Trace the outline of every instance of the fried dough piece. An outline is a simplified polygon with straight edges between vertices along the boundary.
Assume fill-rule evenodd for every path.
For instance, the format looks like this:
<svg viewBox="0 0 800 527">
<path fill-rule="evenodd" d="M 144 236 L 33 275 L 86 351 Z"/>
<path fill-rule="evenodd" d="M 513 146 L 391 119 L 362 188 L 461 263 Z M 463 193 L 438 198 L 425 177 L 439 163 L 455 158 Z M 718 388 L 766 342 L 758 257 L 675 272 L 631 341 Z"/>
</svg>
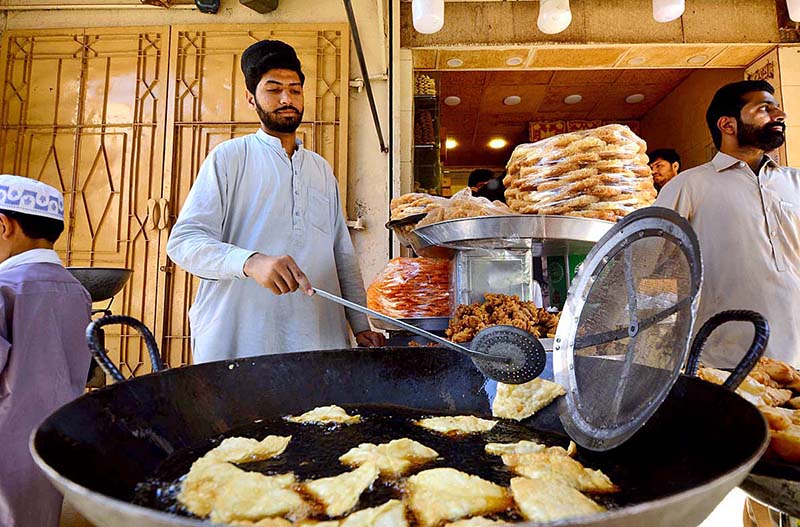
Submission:
<svg viewBox="0 0 800 527">
<path fill-rule="evenodd" d="M 191 513 L 200 517 L 206 517 L 211 513 L 218 494 L 222 489 L 225 483 L 236 476 L 242 470 L 232 464 L 224 462 L 218 462 L 213 459 L 201 458 L 194 462 L 181 485 L 181 490 L 177 497 L 178 501 Z"/>
<path fill-rule="evenodd" d="M 497 421 L 483 419 L 473 416 L 448 416 L 444 417 L 435 417 L 423 419 L 414 422 L 419 426 L 437 432 L 445 434 L 461 435 L 484 432 L 491 430 L 497 423 Z"/>
<path fill-rule="evenodd" d="M 792 398 L 788 401 L 787 405 L 795 409 L 800 409 L 800 396 Z"/>
<path fill-rule="evenodd" d="M 538 411 L 548 405 L 558 397 L 566 393 L 565 389 L 557 383 L 538 378 L 523 384 L 513 385 L 498 383 L 497 388 L 497 394 L 492 404 L 492 416 L 511 419 L 519 421 L 533 415 Z"/>
<path fill-rule="evenodd" d="M 210 517 L 212 521 L 219 523 L 227 523 L 236 520 L 259 521 L 268 517 L 282 516 L 301 509 L 304 505 L 302 498 L 293 488 L 296 481 L 293 474 L 287 474 L 275 476 L 266 476 L 257 472 L 246 472 L 239 469 L 239 472 L 224 481 L 214 501 Z"/>
<path fill-rule="evenodd" d="M 342 463 L 352 466 L 361 466 L 367 463 L 374 463 L 378 468 L 382 476 L 400 476 L 407 472 L 411 467 L 427 462 L 440 456 L 436 451 L 408 438 L 403 438 L 378 445 L 367 443 L 363 443 L 353 448 L 339 458 Z"/>
<path fill-rule="evenodd" d="M 208 452 L 204 458 L 221 462 L 240 463 L 263 460 L 271 458 L 283 453 L 291 440 L 291 436 L 267 436 L 263 440 L 259 441 L 255 439 L 240 437 L 234 437 L 228 438 L 221 442 L 220 445 Z"/>
<path fill-rule="evenodd" d="M 800 391 L 800 372 L 788 364 L 778 360 L 765 357 L 761 357 L 755 369 L 763 371 L 781 387 Z"/>
<path fill-rule="evenodd" d="M 511 497 L 506 489 L 493 483 L 451 468 L 435 468 L 418 473 L 407 480 L 406 489 L 408 499 L 407 503 L 422 527 L 432 527 L 445 520 L 456 520 L 471 516 L 502 512 L 512 505 Z"/>
<path fill-rule="evenodd" d="M 468 519 L 455 521 L 455 522 L 445 524 L 445 527 L 491 527 L 505 525 L 510 525 L 509 523 L 497 520 L 492 520 L 481 516 Z"/>
<path fill-rule="evenodd" d="M 378 467 L 372 463 L 367 463 L 355 470 L 332 477 L 309 481 L 303 483 L 303 489 L 324 505 L 325 513 L 331 517 L 341 516 L 350 510 L 357 504 L 361 494 L 378 478 L 379 472 Z"/>
<path fill-rule="evenodd" d="M 523 517 L 528 521 L 547 522 L 565 518 L 575 517 L 594 514 L 601 512 L 605 509 L 573 488 L 560 482 L 540 479 L 512 478 L 510 486 L 515 500 Z"/>
<path fill-rule="evenodd" d="M 531 441 L 523 440 L 515 443 L 489 443 L 485 445 L 485 451 L 489 454 L 495 455 L 516 454 L 524 454 L 540 452 L 544 451 L 547 447 L 545 445 Z"/>
<path fill-rule="evenodd" d="M 356 415 L 352 416 L 348 415 L 344 409 L 335 405 L 318 407 L 299 416 L 290 416 L 285 418 L 289 421 L 299 423 L 328 424 L 354 424 L 361 421 L 361 415 Z"/>
<path fill-rule="evenodd" d="M 296 526 L 301 527 L 340 527 L 340 520 L 327 520 L 321 521 L 310 519 L 304 519 L 295 524 Z"/>
<path fill-rule="evenodd" d="M 770 450 L 780 458 L 790 463 L 800 463 L 800 425 L 794 424 L 784 430 L 776 431 L 770 430 Z"/>
<path fill-rule="evenodd" d="M 228 524 L 234 527 L 293 527 L 293 523 L 283 518 L 277 518 L 265 518 L 257 522 L 243 521 L 233 521 Z"/>
<path fill-rule="evenodd" d="M 405 515 L 405 507 L 401 501 L 397 500 L 391 500 L 380 506 L 358 511 L 350 515 L 340 522 L 340 527 L 408 527 L 408 522 Z"/>
<path fill-rule="evenodd" d="M 762 384 L 751 377 L 746 377 L 738 389 L 737 387 L 736 393 L 755 405 L 780 406 L 786 403 L 792 398 L 792 394 L 791 390 L 785 389 L 778 389 Z M 730 374 L 727 372 L 711 368 L 700 368 L 697 375 L 702 379 L 719 385 L 723 384 Z"/>
<path fill-rule="evenodd" d="M 526 454 L 509 454 L 501 456 L 503 461 L 515 474 L 533 479 L 559 482 L 583 492 L 600 493 L 611 493 L 616 492 L 620 489 L 601 471 L 586 468 L 579 462 L 569 456 L 567 451 L 557 446 L 540 453 Z"/>
<path fill-rule="evenodd" d="M 776 408 L 762 405 L 758 407 L 767 421 L 770 429 L 779 431 L 787 429 L 793 425 L 800 425 L 800 410 L 796 410 L 785 408 Z"/>
</svg>

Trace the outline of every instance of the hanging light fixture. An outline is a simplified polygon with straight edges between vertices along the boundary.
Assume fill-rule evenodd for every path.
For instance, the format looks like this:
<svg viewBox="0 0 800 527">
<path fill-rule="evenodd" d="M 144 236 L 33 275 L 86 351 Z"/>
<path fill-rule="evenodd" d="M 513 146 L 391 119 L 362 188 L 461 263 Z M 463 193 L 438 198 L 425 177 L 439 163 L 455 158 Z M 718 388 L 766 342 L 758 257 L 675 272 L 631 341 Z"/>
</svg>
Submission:
<svg viewBox="0 0 800 527">
<path fill-rule="evenodd" d="M 555 34 L 564 31 L 570 24 L 572 20 L 572 16 L 569 5 L 569 0 L 540 0 L 540 8 L 537 23 L 539 30 L 547 34 Z"/>
<path fill-rule="evenodd" d="M 672 21 L 677 19 L 683 15 L 685 8 L 685 0 L 653 0 L 653 17 L 657 22 L 664 23 Z"/>
<path fill-rule="evenodd" d="M 787 5 L 789 17 L 792 21 L 796 22 L 800 22 L 800 0 L 787 0 Z"/>
<path fill-rule="evenodd" d="M 414 29 L 420 33 L 427 34 L 435 33 L 442 29 L 444 21 L 444 0 L 412 0 L 412 18 Z"/>
</svg>

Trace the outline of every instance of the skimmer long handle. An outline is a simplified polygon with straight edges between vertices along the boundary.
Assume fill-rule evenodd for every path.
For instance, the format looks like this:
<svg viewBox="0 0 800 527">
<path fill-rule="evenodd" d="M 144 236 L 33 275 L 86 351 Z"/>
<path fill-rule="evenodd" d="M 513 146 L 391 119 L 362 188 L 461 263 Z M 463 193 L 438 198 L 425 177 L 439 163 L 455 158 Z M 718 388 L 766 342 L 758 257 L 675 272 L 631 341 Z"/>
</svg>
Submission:
<svg viewBox="0 0 800 527">
<path fill-rule="evenodd" d="M 485 360 L 505 362 L 504 358 L 477 352 L 465 347 L 442 338 L 434 334 L 407 323 L 401 321 L 347 300 L 317 288 L 313 288 L 314 292 L 324 298 L 361 313 L 366 314 L 403 329 L 433 341 L 440 345 L 470 356 L 475 356 Z"/>
</svg>

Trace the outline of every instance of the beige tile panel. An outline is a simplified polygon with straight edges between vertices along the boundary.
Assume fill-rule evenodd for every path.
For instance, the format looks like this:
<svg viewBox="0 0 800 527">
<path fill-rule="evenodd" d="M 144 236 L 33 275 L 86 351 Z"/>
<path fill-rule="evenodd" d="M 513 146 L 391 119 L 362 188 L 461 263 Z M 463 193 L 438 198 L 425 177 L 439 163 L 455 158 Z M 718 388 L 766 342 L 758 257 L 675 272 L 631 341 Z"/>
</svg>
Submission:
<svg viewBox="0 0 800 527">
<path fill-rule="evenodd" d="M 439 51 L 437 58 L 437 68 L 445 70 L 472 69 L 522 69 L 529 54 L 529 48 L 522 48 L 500 49 L 491 48 L 482 50 L 444 49 Z M 452 58 L 457 58 L 463 61 L 463 65 L 456 68 L 450 66 L 446 63 Z M 510 66 L 505 62 L 512 58 L 520 58 L 524 60 L 519 66 Z"/>
<path fill-rule="evenodd" d="M 770 45 L 731 45 L 724 50 L 710 61 L 708 62 L 708 66 L 717 67 L 745 67 L 769 51 L 774 46 Z"/>
<path fill-rule="evenodd" d="M 618 67 L 630 67 L 630 60 L 640 57 L 645 61 L 635 66 L 644 68 L 673 67 L 685 68 L 702 66 L 724 50 L 726 46 L 721 44 L 685 45 L 664 45 L 638 46 L 632 47 L 618 63 Z M 706 62 L 699 64 L 692 64 L 688 62 L 691 57 L 706 55 Z"/>
<path fill-rule="evenodd" d="M 788 115 L 787 119 L 787 123 L 795 126 L 800 125 L 800 86 L 790 86 L 784 85 L 782 89 L 783 107 Z"/>
<path fill-rule="evenodd" d="M 522 85 L 545 84 L 550 83 L 554 73 L 550 71 L 522 71 L 517 70 L 513 71 L 489 71 L 486 75 L 486 84 L 491 86 L 502 85 Z"/>
<path fill-rule="evenodd" d="M 540 47 L 536 49 L 532 60 L 529 65 L 530 68 L 609 68 L 614 66 L 625 52 L 626 48 L 619 47 L 585 46 L 583 47 Z"/>
<path fill-rule="evenodd" d="M 603 84 L 611 84 L 618 80 L 620 76 L 620 72 L 615 70 L 562 70 L 555 72 L 550 84 L 555 85 Z"/>
<path fill-rule="evenodd" d="M 778 49 L 782 85 L 787 86 L 800 86 L 800 46 L 781 46 Z"/>
</svg>

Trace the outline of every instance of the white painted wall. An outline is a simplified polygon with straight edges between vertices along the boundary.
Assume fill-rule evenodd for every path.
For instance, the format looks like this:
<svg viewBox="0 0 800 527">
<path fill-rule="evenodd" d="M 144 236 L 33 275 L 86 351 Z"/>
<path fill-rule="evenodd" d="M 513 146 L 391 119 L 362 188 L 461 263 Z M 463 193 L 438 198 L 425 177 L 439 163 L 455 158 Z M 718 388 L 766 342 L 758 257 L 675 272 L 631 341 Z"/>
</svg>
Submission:
<svg viewBox="0 0 800 527">
<path fill-rule="evenodd" d="M 222 0 L 219 12 L 215 15 L 205 14 L 193 9 L 156 9 L 144 8 L 109 10 L 57 10 L 9 11 L 7 16 L 0 13 L 0 29 L 104 27 L 193 24 L 341 23 L 347 23 L 347 16 L 342 0 L 280 0 L 278 9 L 270 13 L 260 14 L 241 5 L 238 0 Z M 380 151 L 366 92 L 351 89 L 349 102 L 348 213 L 351 220 L 361 213 L 366 229 L 351 232 L 360 259 L 363 276 L 367 285 L 385 265 L 389 254 L 388 231 L 383 227 L 388 218 L 389 156 Z M 382 75 L 383 79 L 373 79 L 372 84 L 385 139 L 388 143 L 388 83 L 386 79 L 388 54 L 385 0 L 352 0 L 370 77 Z M 362 76 L 354 45 L 351 38 L 350 55 L 350 72 L 351 80 Z M 14 4 L 24 4 L 26 0 L 14 0 Z"/>
</svg>

